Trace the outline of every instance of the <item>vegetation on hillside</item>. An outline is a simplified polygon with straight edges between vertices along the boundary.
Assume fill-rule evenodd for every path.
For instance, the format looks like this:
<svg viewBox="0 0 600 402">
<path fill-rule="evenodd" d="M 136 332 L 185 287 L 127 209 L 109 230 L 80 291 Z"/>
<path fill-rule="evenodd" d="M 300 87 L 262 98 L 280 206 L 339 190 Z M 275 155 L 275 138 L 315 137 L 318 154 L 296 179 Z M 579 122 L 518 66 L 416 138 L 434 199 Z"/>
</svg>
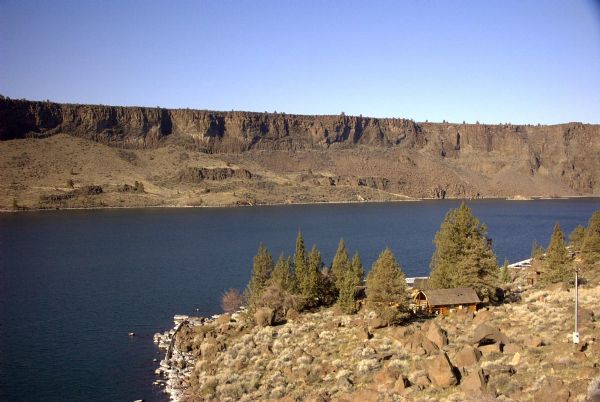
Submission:
<svg viewBox="0 0 600 402">
<path fill-rule="evenodd" d="M 397 324 L 407 316 L 409 302 L 406 279 L 398 262 L 390 249 L 386 248 L 374 262 L 363 286 L 364 269 L 359 253 L 350 259 L 344 240 L 340 239 L 336 253 L 329 268 L 323 263 L 321 253 L 315 245 L 307 253 L 303 235 L 299 232 L 296 239 L 294 255 L 287 257 L 282 253 L 275 264 L 268 249 L 261 244 L 253 261 L 252 276 L 244 294 L 251 312 L 267 308 L 272 316 L 265 322 L 284 320 L 291 309 L 296 312 L 334 305 L 343 314 L 354 314 L 364 305 L 359 296 L 364 288 L 367 308 L 375 312 L 385 324 Z M 506 260 L 500 269 L 487 236 L 487 229 L 464 203 L 448 212 L 434 239 L 435 249 L 431 262 L 431 274 L 428 285 L 432 289 L 471 287 L 485 300 L 497 301 L 498 286 L 505 287 L 513 282 L 514 276 Z M 572 281 L 575 260 L 567 249 L 560 225 L 556 223 L 547 251 L 534 241 L 532 249 L 533 270 L 541 273 L 540 285 Z M 592 215 L 587 229 L 580 225 L 570 234 L 570 251 L 581 254 L 581 259 L 591 266 L 600 260 L 600 210 Z M 229 291 L 227 295 L 232 301 L 224 301 L 224 305 L 239 304 L 239 296 Z"/>
</svg>

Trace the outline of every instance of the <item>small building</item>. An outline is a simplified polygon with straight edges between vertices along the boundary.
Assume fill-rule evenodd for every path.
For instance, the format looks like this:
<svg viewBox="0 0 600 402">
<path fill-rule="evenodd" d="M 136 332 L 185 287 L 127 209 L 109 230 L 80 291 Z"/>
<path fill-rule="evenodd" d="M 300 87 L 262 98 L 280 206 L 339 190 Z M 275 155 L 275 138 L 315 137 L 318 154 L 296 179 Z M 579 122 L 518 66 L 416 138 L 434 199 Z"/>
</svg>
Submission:
<svg viewBox="0 0 600 402">
<path fill-rule="evenodd" d="M 482 302 L 473 288 L 454 288 L 452 289 L 433 289 L 429 290 L 423 289 L 418 291 L 413 298 L 415 309 L 428 311 L 430 313 L 448 315 L 451 311 L 465 309 L 469 311 L 475 312 L 478 304 Z"/>
</svg>

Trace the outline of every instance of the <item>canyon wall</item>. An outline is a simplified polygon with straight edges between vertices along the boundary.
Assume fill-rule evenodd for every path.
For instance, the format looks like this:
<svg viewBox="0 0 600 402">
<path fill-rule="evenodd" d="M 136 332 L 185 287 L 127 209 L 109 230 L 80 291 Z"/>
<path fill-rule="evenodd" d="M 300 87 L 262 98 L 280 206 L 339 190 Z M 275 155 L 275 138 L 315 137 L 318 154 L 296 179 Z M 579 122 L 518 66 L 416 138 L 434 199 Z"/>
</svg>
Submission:
<svg viewBox="0 0 600 402">
<path fill-rule="evenodd" d="M 62 104 L 1 98 L 0 103 L 0 140 L 46 137 L 59 133 L 87 139 L 113 146 L 136 149 L 157 148 L 164 144 L 175 143 L 209 154 L 244 153 L 255 150 L 287 151 L 310 150 L 328 150 L 371 147 L 402 150 L 416 158 L 426 157 L 431 160 L 448 161 L 456 167 L 487 174 L 489 170 L 498 173 L 497 160 L 504 165 L 520 166 L 521 171 L 532 176 L 542 174 L 550 180 L 560 181 L 579 194 L 600 194 L 600 125 L 574 123 L 546 126 L 542 125 L 419 123 L 406 119 L 382 119 L 357 116 L 321 116 L 289 115 L 282 113 L 222 112 L 199 110 Z"/>
</svg>

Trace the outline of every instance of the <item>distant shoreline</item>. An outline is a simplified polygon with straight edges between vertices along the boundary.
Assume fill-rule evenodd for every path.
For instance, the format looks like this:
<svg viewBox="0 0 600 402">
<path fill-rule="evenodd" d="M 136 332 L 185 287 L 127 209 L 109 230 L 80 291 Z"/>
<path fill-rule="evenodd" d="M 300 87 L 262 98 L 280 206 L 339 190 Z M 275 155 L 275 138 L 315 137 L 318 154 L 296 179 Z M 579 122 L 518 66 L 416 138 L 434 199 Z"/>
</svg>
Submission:
<svg viewBox="0 0 600 402">
<path fill-rule="evenodd" d="M 554 200 L 587 199 L 600 199 L 600 195 L 578 195 L 574 196 L 565 196 L 555 197 L 539 196 L 521 197 L 517 196 L 507 197 L 489 197 L 467 198 L 454 198 L 450 197 L 442 199 L 436 198 L 411 198 L 391 200 L 370 200 L 360 201 L 356 200 L 340 201 L 323 201 L 288 203 L 260 203 L 248 205 L 239 204 L 207 205 L 163 205 L 141 206 L 105 206 L 83 207 L 51 208 L 27 208 L 15 210 L 11 209 L 0 209 L 0 213 L 20 213 L 33 212 L 56 211 L 97 210 L 126 209 L 155 209 L 162 208 L 166 209 L 207 208 L 244 208 L 274 206 L 322 205 L 351 204 L 373 204 L 392 203 L 411 202 L 434 201 L 461 201 L 498 200 L 522 202 L 527 201 Z"/>
</svg>

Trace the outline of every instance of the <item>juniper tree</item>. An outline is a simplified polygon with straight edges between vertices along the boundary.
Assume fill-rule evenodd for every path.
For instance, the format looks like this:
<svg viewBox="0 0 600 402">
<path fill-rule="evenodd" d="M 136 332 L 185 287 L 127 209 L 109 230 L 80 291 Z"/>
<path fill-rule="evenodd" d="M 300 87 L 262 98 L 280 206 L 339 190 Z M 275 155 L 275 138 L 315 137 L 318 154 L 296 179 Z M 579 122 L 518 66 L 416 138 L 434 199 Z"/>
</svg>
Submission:
<svg viewBox="0 0 600 402">
<path fill-rule="evenodd" d="M 545 252 L 545 251 L 542 245 L 538 245 L 538 244 L 534 238 L 532 245 L 532 249 L 531 256 L 532 260 L 538 259 L 542 258 Z"/>
<path fill-rule="evenodd" d="M 512 277 L 510 272 L 510 268 L 508 267 L 509 263 L 508 264 L 508 259 L 505 258 L 505 260 L 503 266 L 499 269 L 498 276 L 500 283 L 509 283 L 512 281 Z"/>
<path fill-rule="evenodd" d="M 584 226 L 579 225 L 570 233 L 569 240 L 569 244 L 573 251 L 581 251 L 586 234 L 586 230 Z"/>
<path fill-rule="evenodd" d="M 319 303 L 319 298 L 321 286 L 321 275 L 322 259 L 319 251 L 314 245 L 308 257 L 305 274 L 299 279 L 299 288 L 301 300 L 304 308 L 316 307 Z"/>
<path fill-rule="evenodd" d="M 252 308 L 254 304 L 258 299 L 270 280 L 273 269 L 273 261 L 272 256 L 265 246 L 261 242 L 257 253 L 253 260 L 253 266 L 251 278 L 247 287 L 247 297 L 250 307 Z"/>
<path fill-rule="evenodd" d="M 374 263 L 367 277 L 367 305 L 373 310 L 389 325 L 399 323 L 407 316 L 408 308 L 408 303 L 407 288 L 405 276 L 391 250 L 386 248 Z"/>
<path fill-rule="evenodd" d="M 592 264 L 600 260 L 600 211 L 595 211 L 590 218 L 581 250 L 582 257 L 585 263 Z"/>
<path fill-rule="evenodd" d="M 497 273 L 498 267 L 496 257 L 488 243 L 486 235 L 487 229 L 472 213 L 471 209 L 463 202 L 458 208 L 449 211 L 436 234 L 434 241 L 436 248 L 431 261 L 431 274 L 428 283 L 431 288 L 448 288 L 473 287 L 480 296 L 492 296 L 497 282 Z"/>
<path fill-rule="evenodd" d="M 351 270 L 352 268 L 348 253 L 345 246 L 344 240 L 340 239 L 337 251 L 334 257 L 331 268 L 330 272 L 330 276 L 338 290 L 341 289 L 347 271 Z"/>
<path fill-rule="evenodd" d="M 572 279 L 572 270 L 564 240 L 564 236 L 558 222 L 557 222 L 554 227 L 550 243 L 547 249 L 545 258 L 543 264 L 543 272 L 541 278 L 541 282 L 545 284 L 569 281 Z"/>
<path fill-rule="evenodd" d="M 352 267 L 353 274 L 358 280 L 359 284 L 361 283 L 364 276 L 364 269 L 360 256 L 358 252 L 357 251 L 353 257 L 352 262 L 351 268 Z"/>
<path fill-rule="evenodd" d="M 299 231 L 296 239 L 294 259 L 294 269 L 295 279 L 298 286 L 299 286 L 307 272 L 307 258 L 305 245 L 303 237 L 301 232 Z"/>
<path fill-rule="evenodd" d="M 357 297 L 357 286 L 360 285 L 364 272 L 359 254 L 357 252 L 354 256 L 349 268 L 343 272 L 343 276 L 339 282 L 339 293 L 336 304 L 341 311 L 346 314 L 352 314 L 356 312 L 358 308 Z"/>
<path fill-rule="evenodd" d="M 283 290 L 291 292 L 294 286 L 293 277 L 288 259 L 285 258 L 283 254 L 281 254 L 276 264 L 270 279 L 270 283 L 278 287 Z"/>
</svg>

